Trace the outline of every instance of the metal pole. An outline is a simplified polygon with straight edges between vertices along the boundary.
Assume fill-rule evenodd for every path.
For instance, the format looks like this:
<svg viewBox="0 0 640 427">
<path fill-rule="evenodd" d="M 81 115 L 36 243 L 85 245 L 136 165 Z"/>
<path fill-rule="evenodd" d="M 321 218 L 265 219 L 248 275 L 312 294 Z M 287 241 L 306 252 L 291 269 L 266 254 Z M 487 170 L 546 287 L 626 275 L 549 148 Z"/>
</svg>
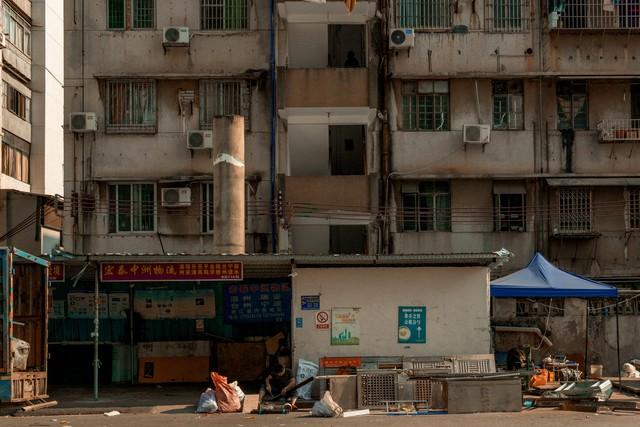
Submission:
<svg viewBox="0 0 640 427">
<path fill-rule="evenodd" d="M 585 379 L 589 378 L 589 369 L 588 356 L 589 334 L 589 300 L 587 297 L 586 302 L 586 313 L 585 336 L 585 358 L 584 362 L 585 374 Z"/>
<path fill-rule="evenodd" d="M 619 389 L 622 390 L 621 372 L 621 368 L 620 345 L 619 322 L 619 296 L 616 299 L 616 305 L 615 309 L 616 317 L 616 335 L 617 357 L 617 363 L 618 373 L 619 385 Z"/>
<path fill-rule="evenodd" d="M 93 363 L 94 373 L 94 398 L 97 402 L 99 398 L 98 382 L 99 382 L 99 316 L 100 303 L 99 298 L 99 265 L 96 265 L 95 279 L 94 312 L 94 330 L 93 334 L 94 342 L 94 359 Z"/>
</svg>

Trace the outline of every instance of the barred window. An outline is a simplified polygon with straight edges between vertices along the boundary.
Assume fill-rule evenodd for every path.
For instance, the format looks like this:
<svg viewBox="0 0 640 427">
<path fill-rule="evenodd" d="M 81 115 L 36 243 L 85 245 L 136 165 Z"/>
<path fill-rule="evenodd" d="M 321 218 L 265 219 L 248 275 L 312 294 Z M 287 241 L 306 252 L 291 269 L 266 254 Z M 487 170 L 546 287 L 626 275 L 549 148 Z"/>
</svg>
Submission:
<svg viewBox="0 0 640 427">
<path fill-rule="evenodd" d="M 493 82 L 493 128 L 500 130 L 518 130 L 524 128 L 523 93 L 523 82 L 520 80 L 498 80 Z"/>
<path fill-rule="evenodd" d="M 635 188 L 631 188 L 627 190 L 627 209 L 628 221 L 629 229 L 634 230 L 640 230 L 640 186 Z"/>
<path fill-rule="evenodd" d="M 526 225 L 525 203 L 526 195 L 524 194 L 495 194 L 494 197 L 495 221 L 495 231 L 517 231 L 521 232 L 525 231 Z"/>
<path fill-rule="evenodd" d="M 451 200 L 450 187 L 448 181 L 425 181 L 423 182 L 402 184 L 402 217 L 403 231 L 451 231 Z"/>
<path fill-rule="evenodd" d="M 133 7 L 132 28 L 137 29 L 150 29 L 154 28 L 155 24 L 155 0 L 133 0 Z"/>
<path fill-rule="evenodd" d="M 3 23 L 4 25 L 3 32 L 7 35 L 7 40 L 19 50 L 28 56 L 31 56 L 31 25 L 23 18 L 7 3 L 3 3 L 4 9 Z"/>
<path fill-rule="evenodd" d="M 107 5 L 107 25 L 108 29 L 125 29 L 125 0 L 108 0 Z"/>
<path fill-rule="evenodd" d="M 596 316 L 611 316 L 616 314 L 616 312 L 620 315 L 632 315 L 636 316 L 640 315 L 640 298 L 636 296 L 619 301 L 615 298 L 595 298 L 589 299 L 590 314 Z"/>
<path fill-rule="evenodd" d="M 201 231 L 204 233 L 212 232 L 214 228 L 214 202 L 213 183 L 202 183 L 201 186 L 202 203 L 201 220 Z"/>
<path fill-rule="evenodd" d="M 151 29 L 155 28 L 155 0 L 108 0 L 107 7 L 107 28 L 116 30 L 133 29 Z"/>
<path fill-rule="evenodd" d="M 31 99 L 17 90 L 7 82 L 3 81 L 3 106 L 9 111 L 25 121 L 31 122 Z"/>
<path fill-rule="evenodd" d="M 402 82 L 402 107 L 403 129 L 408 130 L 416 130 L 445 131 L 449 130 L 449 82 L 445 80 L 422 80 Z"/>
<path fill-rule="evenodd" d="M 592 214 L 591 191 L 587 188 L 563 188 L 559 190 L 559 233 L 579 233 L 590 232 L 592 229 Z"/>
<path fill-rule="evenodd" d="M 556 299 L 530 298 L 520 298 L 516 300 L 516 317 L 543 317 L 550 316 L 564 316 L 564 298 Z"/>
<path fill-rule="evenodd" d="M 146 232 L 155 231 L 155 188 L 154 184 L 115 184 L 109 186 L 109 233 Z"/>
<path fill-rule="evenodd" d="M 157 121 L 156 110 L 156 84 L 154 80 L 112 80 L 106 82 L 106 131 L 114 133 L 155 133 Z"/>
<path fill-rule="evenodd" d="M 485 15 L 486 19 L 487 31 L 498 32 L 520 32 L 529 30 L 530 15 L 529 8 L 529 0 L 489 0 L 485 3 L 486 7 Z"/>
<path fill-rule="evenodd" d="M 25 183 L 29 183 L 30 171 L 30 154 L 17 148 L 12 146 L 6 142 L 2 141 L 2 172 L 3 174 L 14 178 Z"/>
<path fill-rule="evenodd" d="M 211 129 L 214 116 L 233 115 L 243 115 L 245 118 L 245 127 L 249 129 L 249 120 L 250 98 L 248 82 L 242 81 L 200 80 L 200 129 Z"/>
<path fill-rule="evenodd" d="M 558 129 L 588 129 L 588 111 L 587 84 L 583 81 L 567 81 L 557 83 L 556 88 L 558 119 Z"/>
<path fill-rule="evenodd" d="M 201 0 L 201 30 L 239 30 L 248 28 L 248 4 L 247 0 Z"/>
<path fill-rule="evenodd" d="M 451 28 L 452 24 L 451 1 L 447 0 L 398 0 L 396 9 L 397 13 L 397 22 L 400 27 L 411 27 L 415 29 L 447 29 Z"/>
</svg>

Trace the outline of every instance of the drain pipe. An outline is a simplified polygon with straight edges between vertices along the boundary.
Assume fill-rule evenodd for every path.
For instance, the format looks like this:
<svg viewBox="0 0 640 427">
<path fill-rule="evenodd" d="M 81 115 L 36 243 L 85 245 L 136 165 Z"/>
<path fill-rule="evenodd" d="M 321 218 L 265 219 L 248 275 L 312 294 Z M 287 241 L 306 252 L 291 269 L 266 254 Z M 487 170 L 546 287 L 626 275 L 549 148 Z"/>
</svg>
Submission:
<svg viewBox="0 0 640 427">
<path fill-rule="evenodd" d="M 93 363 L 94 377 L 94 400 L 99 401 L 99 367 L 100 363 L 99 358 L 99 312 L 100 308 L 99 289 L 99 271 L 100 267 L 98 263 L 96 263 L 95 279 L 94 312 L 94 330 L 92 334 L 94 341 L 94 359 Z"/>
<path fill-rule="evenodd" d="M 275 8 L 275 4 L 274 0 L 270 0 L 270 67 L 271 89 L 271 123 L 270 146 L 270 200 L 271 233 L 272 237 L 272 253 L 277 253 L 276 228 L 276 211 L 275 207 L 276 181 L 276 112 L 277 105 L 276 100 L 276 66 L 275 25 L 274 20 L 276 19 Z"/>
</svg>

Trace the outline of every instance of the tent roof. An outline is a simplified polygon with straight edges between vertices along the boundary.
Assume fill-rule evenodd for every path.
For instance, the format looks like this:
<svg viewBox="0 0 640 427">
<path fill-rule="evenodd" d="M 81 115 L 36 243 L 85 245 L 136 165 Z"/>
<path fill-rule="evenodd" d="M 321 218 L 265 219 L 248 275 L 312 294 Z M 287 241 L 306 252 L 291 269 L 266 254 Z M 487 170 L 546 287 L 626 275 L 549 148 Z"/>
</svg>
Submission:
<svg viewBox="0 0 640 427">
<path fill-rule="evenodd" d="M 491 282 L 491 297 L 576 297 L 580 298 L 601 297 L 614 297 L 618 296 L 617 288 L 597 282 L 557 268 L 543 257 L 540 253 L 536 253 L 527 266 L 523 269 Z"/>
</svg>

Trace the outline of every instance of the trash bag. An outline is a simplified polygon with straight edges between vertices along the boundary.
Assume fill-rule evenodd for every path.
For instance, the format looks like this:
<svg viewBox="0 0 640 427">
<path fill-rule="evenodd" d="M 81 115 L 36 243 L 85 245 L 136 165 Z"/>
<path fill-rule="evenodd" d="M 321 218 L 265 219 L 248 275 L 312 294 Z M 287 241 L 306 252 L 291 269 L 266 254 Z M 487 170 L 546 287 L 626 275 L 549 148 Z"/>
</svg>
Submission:
<svg viewBox="0 0 640 427">
<path fill-rule="evenodd" d="M 207 388 L 201 395 L 196 411 L 198 413 L 213 413 L 218 411 L 218 405 L 216 399 L 215 392 L 211 388 Z"/>
<path fill-rule="evenodd" d="M 30 348 L 30 344 L 27 342 L 14 337 L 11 337 L 11 359 L 12 365 L 14 370 L 18 370 L 23 371 L 27 369 L 27 364 Z"/>
<path fill-rule="evenodd" d="M 210 376 L 215 387 L 215 395 L 218 405 L 219 411 L 224 413 L 229 412 L 236 412 L 240 411 L 242 406 L 238 394 L 233 386 L 227 383 L 227 378 L 213 371 Z"/>
<path fill-rule="evenodd" d="M 246 395 L 245 394 L 239 386 L 237 381 L 235 381 L 230 384 L 235 390 L 238 396 L 241 403 L 245 400 Z"/>
<path fill-rule="evenodd" d="M 312 408 L 311 415 L 315 417 L 340 417 L 343 413 L 343 409 L 333 400 L 331 395 L 329 391 L 326 391 L 322 399 L 316 402 Z"/>
<path fill-rule="evenodd" d="M 312 362 L 303 359 L 299 359 L 297 372 L 296 377 L 296 383 L 299 384 L 308 378 L 313 377 L 317 375 L 319 369 L 318 365 Z M 301 387 L 297 391 L 297 396 L 305 400 L 311 400 L 311 392 L 312 382 L 306 385 Z"/>
</svg>

